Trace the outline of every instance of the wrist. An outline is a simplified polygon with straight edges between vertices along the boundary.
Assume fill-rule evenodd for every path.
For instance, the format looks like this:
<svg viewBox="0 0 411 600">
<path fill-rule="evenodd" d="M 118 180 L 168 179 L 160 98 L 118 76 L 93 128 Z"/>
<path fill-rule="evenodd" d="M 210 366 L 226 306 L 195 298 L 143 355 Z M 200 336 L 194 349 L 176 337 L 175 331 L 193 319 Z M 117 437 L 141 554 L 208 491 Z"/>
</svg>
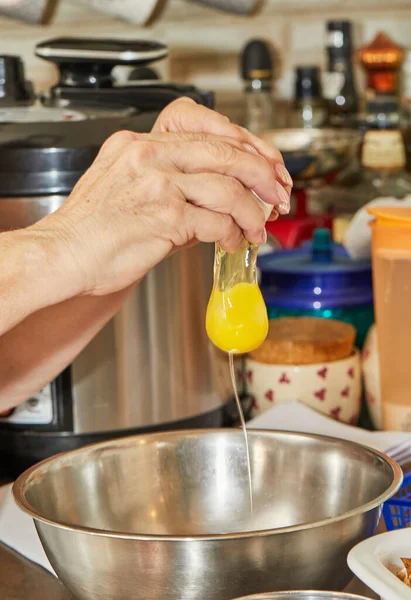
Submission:
<svg viewBox="0 0 411 600">
<path fill-rule="evenodd" d="M 88 284 L 83 262 L 79 256 L 83 256 L 77 237 L 64 221 L 60 218 L 58 213 L 53 213 L 32 226 L 21 231 L 25 236 L 26 252 L 32 252 L 33 260 L 36 266 L 42 266 L 48 269 L 47 275 L 40 274 L 41 279 L 45 284 L 45 294 L 48 297 L 43 300 L 48 305 L 57 303 L 82 294 L 86 292 Z"/>
</svg>

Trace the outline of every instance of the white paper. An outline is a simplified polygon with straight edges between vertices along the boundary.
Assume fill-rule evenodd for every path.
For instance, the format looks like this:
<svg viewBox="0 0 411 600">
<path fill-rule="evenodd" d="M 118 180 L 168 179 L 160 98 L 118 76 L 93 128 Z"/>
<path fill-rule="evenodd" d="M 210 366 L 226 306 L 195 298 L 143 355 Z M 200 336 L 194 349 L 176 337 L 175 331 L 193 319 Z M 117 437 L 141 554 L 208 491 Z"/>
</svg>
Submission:
<svg viewBox="0 0 411 600">
<path fill-rule="evenodd" d="M 32 518 L 27 515 L 20 510 L 15 503 L 11 492 L 12 486 L 8 485 L 4 498 L 0 505 L 0 541 L 27 558 L 43 567 L 55 575 L 55 573 L 48 560 L 36 531 Z"/>
<path fill-rule="evenodd" d="M 384 452 L 405 441 L 411 445 L 411 434 L 400 432 L 372 432 L 356 427 L 349 426 L 327 417 L 300 403 L 295 402 L 276 406 L 248 422 L 247 427 L 251 429 L 272 429 L 326 435 L 359 443 Z"/>
</svg>

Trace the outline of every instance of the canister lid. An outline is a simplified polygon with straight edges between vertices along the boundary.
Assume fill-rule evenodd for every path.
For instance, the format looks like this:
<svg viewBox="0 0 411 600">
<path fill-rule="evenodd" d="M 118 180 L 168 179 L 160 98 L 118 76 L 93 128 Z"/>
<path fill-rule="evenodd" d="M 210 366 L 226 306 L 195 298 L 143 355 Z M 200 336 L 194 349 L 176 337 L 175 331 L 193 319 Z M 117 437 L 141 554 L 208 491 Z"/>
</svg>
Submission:
<svg viewBox="0 0 411 600">
<path fill-rule="evenodd" d="M 264 40 L 259 39 L 255 39 L 248 42 L 242 53 L 241 62 L 241 66 L 242 76 L 244 80 L 260 79 L 264 80 L 265 79 L 271 80 L 273 75 L 273 65 L 271 53 L 269 46 Z"/>
<path fill-rule="evenodd" d="M 295 95 L 296 99 L 312 99 L 321 97 L 320 69 L 316 66 L 300 66 L 296 68 L 295 91 Z"/>
<path fill-rule="evenodd" d="M 371 222 L 372 234 L 372 252 L 375 257 L 376 252 L 382 253 L 387 250 L 386 258 L 395 259 L 404 258 L 410 260 L 409 256 L 411 251 L 411 207 L 403 206 L 375 206 L 367 208 L 368 213 L 376 218 Z"/>
<path fill-rule="evenodd" d="M 411 207 L 407 206 L 372 206 L 367 209 L 367 212 L 371 215 L 375 217 L 378 224 L 395 227 L 398 226 L 402 227 L 407 226 L 411 226 Z"/>
<path fill-rule="evenodd" d="M 341 245 L 333 243 L 329 237 L 321 230 L 315 233 L 313 242 L 303 245 L 300 249 L 280 251 L 259 257 L 258 264 L 261 275 L 261 287 L 263 295 L 268 307 L 305 310 L 347 307 L 372 303 L 372 274 L 370 261 L 363 260 L 359 261 L 351 259 Z"/>
<path fill-rule="evenodd" d="M 260 347 L 250 352 L 250 357 L 258 362 L 269 364 L 297 365 L 312 364 L 341 360 L 350 356 L 353 352 L 356 334 L 355 328 L 350 324 L 330 319 L 307 317 L 278 318 L 271 321 L 267 337 Z"/>
</svg>

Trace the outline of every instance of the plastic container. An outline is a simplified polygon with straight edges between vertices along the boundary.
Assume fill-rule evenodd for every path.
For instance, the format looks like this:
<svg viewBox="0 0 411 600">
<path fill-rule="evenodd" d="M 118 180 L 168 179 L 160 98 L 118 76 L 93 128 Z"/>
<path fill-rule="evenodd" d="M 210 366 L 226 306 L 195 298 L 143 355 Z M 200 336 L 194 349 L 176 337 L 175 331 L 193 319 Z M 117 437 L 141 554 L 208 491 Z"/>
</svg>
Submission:
<svg viewBox="0 0 411 600">
<path fill-rule="evenodd" d="M 411 208 L 403 206 L 373 206 L 368 212 L 376 218 L 372 224 L 372 255 L 374 282 L 375 306 L 380 364 L 382 427 L 386 430 L 411 431 L 411 373 L 409 355 L 411 332 Z"/>
<path fill-rule="evenodd" d="M 398 529 L 411 527 L 411 473 L 409 473 L 404 476 L 403 484 L 396 496 L 384 504 L 383 514 L 387 530 L 390 531 Z M 410 548 L 409 553 L 411 559 L 411 530 L 410 533 Z"/>
<path fill-rule="evenodd" d="M 356 345 L 361 348 L 367 333 L 374 320 L 371 262 L 367 261 L 357 261 L 350 258 L 343 247 L 332 242 L 330 232 L 326 230 L 316 230 L 312 243 L 304 244 L 300 249 L 280 251 L 262 256 L 258 259 L 261 288 L 270 319 L 289 316 L 311 316 L 335 319 L 352 324 L 357 330 Z"/>
</svg>

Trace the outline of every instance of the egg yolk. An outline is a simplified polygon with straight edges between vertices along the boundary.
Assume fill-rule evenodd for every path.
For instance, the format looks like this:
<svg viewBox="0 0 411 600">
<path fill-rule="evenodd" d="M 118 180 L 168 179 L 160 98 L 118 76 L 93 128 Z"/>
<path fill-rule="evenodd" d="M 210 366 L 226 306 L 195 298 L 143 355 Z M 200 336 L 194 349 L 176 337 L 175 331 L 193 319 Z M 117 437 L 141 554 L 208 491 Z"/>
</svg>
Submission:
<svg viewBox="0 0 411 600">
<path fill-rule="evenodd" d="M 211 341 L 220 349 L 226 352 L 240 353 L 247 353 L 259 347 L 266 338 L 268 331 L 268 319 L 267 310 L 258 284 L 242 282 L 225 291 L 220 291 L 213 289 L 208 305 L 206 319 L 206 330 Z"/>
</svg>

